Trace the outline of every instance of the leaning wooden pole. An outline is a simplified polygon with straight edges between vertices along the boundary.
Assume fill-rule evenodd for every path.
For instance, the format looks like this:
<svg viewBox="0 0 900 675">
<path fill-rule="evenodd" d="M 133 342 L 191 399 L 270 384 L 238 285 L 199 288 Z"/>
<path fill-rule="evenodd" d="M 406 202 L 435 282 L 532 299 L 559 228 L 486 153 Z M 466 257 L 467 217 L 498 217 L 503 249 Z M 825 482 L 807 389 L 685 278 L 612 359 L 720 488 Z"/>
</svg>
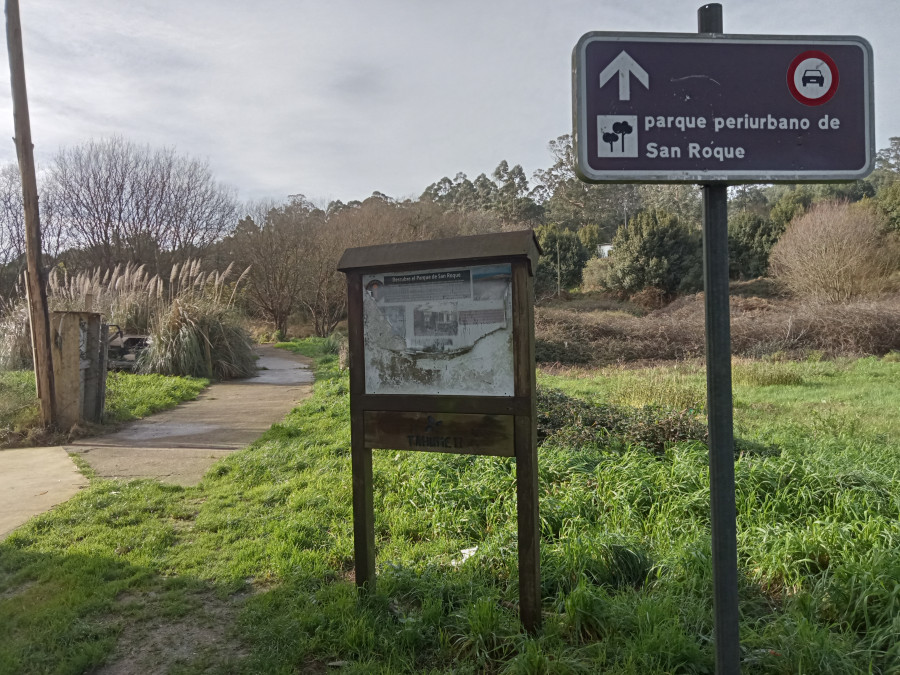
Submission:
<svg viewBox="0 0 900 675">
<path fill-rule="evenodd" d="M 22 35 L 18 0 L 6 0 L 7 36 L 14 117 L 15 139 L 23 193 L 27 271 L 26 280 L 27 284 L 37 391 L 40 404 L 42 423 L 46 426 L 56 426 L 55 394 L 51 352 L 50 329 L 45 280 L 41 264 L 41 242 L 38 197 L 24 67 Z"/>
</svg>

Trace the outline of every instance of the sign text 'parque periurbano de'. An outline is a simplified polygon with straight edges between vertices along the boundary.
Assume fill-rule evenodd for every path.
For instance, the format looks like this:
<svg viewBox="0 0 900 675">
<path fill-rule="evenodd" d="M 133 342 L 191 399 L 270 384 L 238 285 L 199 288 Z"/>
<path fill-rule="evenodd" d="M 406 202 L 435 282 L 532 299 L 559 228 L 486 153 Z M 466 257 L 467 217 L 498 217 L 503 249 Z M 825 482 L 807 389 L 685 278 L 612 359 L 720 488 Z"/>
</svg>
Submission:
<svg viewBox="0 0 900 675">
<path fill-rule="evenodd" d="M 850 180 L 865 177 L 874 167 L 873 78 L 871 45 L 860 37 L 802 37 L 593 32 L 584 35 L 573 50 L 576 166 L 580 177 L 591 182 L 761 182 Z"/>
</svg>

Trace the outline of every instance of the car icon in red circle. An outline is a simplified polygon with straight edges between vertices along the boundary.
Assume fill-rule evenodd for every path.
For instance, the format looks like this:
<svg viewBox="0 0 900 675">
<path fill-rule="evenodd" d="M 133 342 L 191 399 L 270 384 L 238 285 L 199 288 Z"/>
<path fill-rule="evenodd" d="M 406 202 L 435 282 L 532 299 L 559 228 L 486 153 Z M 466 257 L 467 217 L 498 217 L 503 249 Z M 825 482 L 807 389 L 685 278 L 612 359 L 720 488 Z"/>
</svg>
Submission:
<svg viewBox="0 0 900 675">
<path fill-rule="evenodd" d="M 825 78 L 822 72 L 818 70 L 805 70 L 802 76 L 802 85 L 816 84 L 821 87 L 824 86 Z"/>
<path fill-rule="evenodd" d="M 820 106 L 832 99 L 838 89 L 840 79 L 838 67 L 834 60 L 826 53 L 820 50 L 807 50 L 797 55 L 792 61 L 787 69 L 786 78 L 786 84 L 792 96 L 800 103 L 807 106 Z"/>
</svg>

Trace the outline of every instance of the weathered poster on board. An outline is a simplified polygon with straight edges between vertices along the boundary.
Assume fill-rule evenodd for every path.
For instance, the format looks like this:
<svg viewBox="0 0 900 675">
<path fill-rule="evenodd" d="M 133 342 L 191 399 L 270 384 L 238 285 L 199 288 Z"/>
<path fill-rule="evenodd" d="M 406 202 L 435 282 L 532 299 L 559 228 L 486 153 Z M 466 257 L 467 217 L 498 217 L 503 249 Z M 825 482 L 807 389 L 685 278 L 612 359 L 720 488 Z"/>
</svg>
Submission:
<svg viewBox="0 0 900 675">
<path fill-rule="evenodd" d="M 409 394 L 514 396 L 511 294 L 511 264 L 498 264 L 363 275 L 363 327 L 366 382 L 366 394 Z"/>
</svg>

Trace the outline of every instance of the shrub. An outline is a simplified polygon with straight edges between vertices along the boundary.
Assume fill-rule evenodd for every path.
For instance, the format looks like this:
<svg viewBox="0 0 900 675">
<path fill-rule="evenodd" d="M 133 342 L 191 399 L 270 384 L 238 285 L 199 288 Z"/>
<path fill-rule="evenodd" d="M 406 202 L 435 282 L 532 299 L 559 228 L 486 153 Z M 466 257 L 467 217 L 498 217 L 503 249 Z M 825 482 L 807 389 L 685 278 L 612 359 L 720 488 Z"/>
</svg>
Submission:
<svg viewBox="0 0 900 675">
<path fill-rule="evenodd" d="M 176 298 L 165 315 L 158 317 L 152 326 L 148 347 L 140 353 L 138 361 L 139 372 L 224 379 L 249 377 L 255 373 L 256 368 L 250 336 L 242 326 L 238 317 L 232 308 L 219 306 L 204 300 L 191 302 Z"/>
<path fill-rule="evenodd" d="M 543 254 L 540 258 L 535 274 L 535 290 L 538 295 L 547 295 L 556 292 L 558 281 L 563 291 L 580 285 L 582 281 L 582 270 L 589 256 L 577 234 L 571 230 L 562 229 L 555 225 L 547 225 L 537 228 L 536 232 Z"/>
<path fill-rule="evenodd" d="M 900 233 L 900 180 L 895 180 L 888 183 L 878 190 L 875 202 L 876 208 L 880 214 L 884 217 L 887 228 Z"/>
<path fill-rule="evenodd" d="M 679 290 L 692 289 L 699 286 L 701 269 L 699 234 L 690 231 L 675 217 L 663 211 L 652 210 L 638 213 L 629 223 L 628 228 L 620 228 L 614 238 L 606 284 L 609 289 L 631 294 L 648 287 L 657 287 L 667 294 L 672 294 Z"/>
<path fill-rule="evenodd" d="M 582 290 L 589 291 L 600 291 L 606 289 L 606 280 L 609 273 L 610 259 L 594 257 L 588 260 L 583 270 L 582 277 Z"/>
<path fill-rule="evenodd" d="M 884 233 L 882 221 L 873 208 L 865 204 L 850 205 L 846 203 L 826 202 L 814 206 L 809 212 L 794 220 L 773 249 L 770 260 L 772 272 L 796 297 L 821 302 L 843 302 L 879 293 L 886 289 L 889 276 L 900 268 L 900 252 L 895 241 Z"/>
<path fill-rule="evenodd" d="M 669 298 L 665 291 L 659 288 L 650 286 L 644 288 L 631 296 L 631 302 L 646 310 L 656 310 L 661 308 L 668 304 Z"/>
<path fill-rule="evenodd" d="M 730 268 L 730 272 L 733 277 L 754 278 L 765 275 L 768 270 L 770 253 L 783 229 L 771 220 L 760 215 L 747 211 L 735 213 L 728 223 Z"/>
</svg>

